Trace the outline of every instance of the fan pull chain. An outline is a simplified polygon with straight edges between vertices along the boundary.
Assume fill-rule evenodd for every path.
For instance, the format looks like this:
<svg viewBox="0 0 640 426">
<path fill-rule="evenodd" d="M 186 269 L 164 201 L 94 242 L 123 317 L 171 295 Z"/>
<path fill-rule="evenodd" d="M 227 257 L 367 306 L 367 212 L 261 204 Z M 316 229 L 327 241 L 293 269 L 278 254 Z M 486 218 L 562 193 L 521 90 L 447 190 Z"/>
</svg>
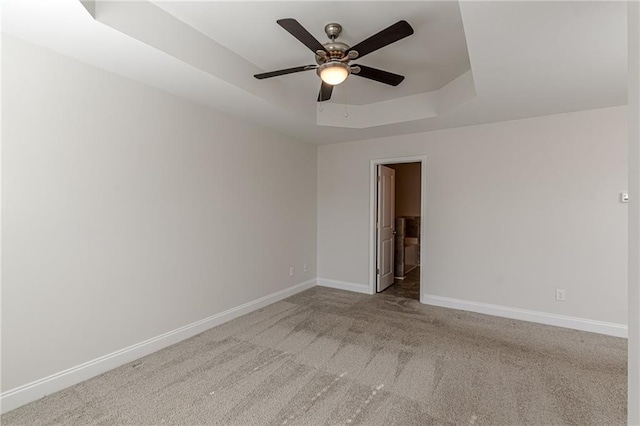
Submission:
<svg viewBox="0 0 640 426">
<path fill-rule="evenodd" d="M 344 113 L 344 117 L 347 118 L 349 117 L 348 112 L 348 108 L 347 110 L 348 104 L 348 85 L 345 85 L 345 94 Z"/>
</svg>

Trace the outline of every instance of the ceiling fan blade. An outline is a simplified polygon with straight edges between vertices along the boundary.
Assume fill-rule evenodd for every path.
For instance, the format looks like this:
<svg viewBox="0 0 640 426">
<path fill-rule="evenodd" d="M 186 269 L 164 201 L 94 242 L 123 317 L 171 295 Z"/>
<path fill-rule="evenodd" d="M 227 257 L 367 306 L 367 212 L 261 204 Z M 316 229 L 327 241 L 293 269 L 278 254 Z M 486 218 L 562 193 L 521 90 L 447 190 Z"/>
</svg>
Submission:
<svg viewBox="0 0 640 426">
<path fill-rule="evenodd" d="M 315 65 L 305 65 L 307 66 L 302 66 L 285 69 L 274 71 L 257 74 L 253 76 L 258 79 L 262 79 L 279 76 L 294 73 L 315 69 L 318 67 Z"/>
<path fill-rule="evenodd" d="M 401 20 L 352 47 L 346 51 L 347 55 L 349 51 L 354 50 L 358 52 L 358 59 L 374 51 L 393 43 L 413 34 L 414 30 L 408 22 Z"/>
<path fill-rule="evenodd" d="M 330 99 L 331 97 L 332 91 L 334 86 L 331 85 L 324 82 L 322 82 L 318 98 L 318 102 L 326 101 Z"/>
<path fill-rule="evenodd" d="M 366 78 L 380 82 L 386 84 L 393 86 L 397 86 L 404 80 L 404 76 L 385 71 L 375 68 L 368 67 L 363 65 L 358 65 L 354 64 L 353 67 L 360 67 L 360 72 L 351 74 L 354 75 Z"/>
<path fill-rule="evenodd" d="M 297 20 L 290 18 L 283 19 L 277 20 L 278 24 L 315 53 L 319 50 L 326 51 L 326 48 L 303 27 Z"/>
</svg>

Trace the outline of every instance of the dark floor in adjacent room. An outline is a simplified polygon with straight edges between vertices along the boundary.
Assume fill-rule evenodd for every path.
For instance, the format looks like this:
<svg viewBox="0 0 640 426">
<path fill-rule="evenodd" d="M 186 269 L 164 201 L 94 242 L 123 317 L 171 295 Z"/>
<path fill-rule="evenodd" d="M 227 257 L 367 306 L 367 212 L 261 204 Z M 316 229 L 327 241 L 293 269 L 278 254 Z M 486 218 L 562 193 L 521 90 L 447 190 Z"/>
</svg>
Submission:
<svg viewBox="0 0 640 426">
<path fill-rule="evenodd" d="M 394 284 L 389 287 L 382 292 L 384 294 L 411 299 L 420 300 L 420 268 L 419 266 L 408 272 L 404 279 L 394 278 Z"/>
<path fill-rule="evenodd" d="M 144 425 L 172 424 L 177 425 L 340 425 L 626 425 L 626 381 L 627 343 L 625 339 L 424 305 L 415 300 L 383 294 L 367 295 L 319 287 L 315 287 L 121 367 L 3 415 L 2 425 L 117 425 L 121 424 Z"/>
</svg>

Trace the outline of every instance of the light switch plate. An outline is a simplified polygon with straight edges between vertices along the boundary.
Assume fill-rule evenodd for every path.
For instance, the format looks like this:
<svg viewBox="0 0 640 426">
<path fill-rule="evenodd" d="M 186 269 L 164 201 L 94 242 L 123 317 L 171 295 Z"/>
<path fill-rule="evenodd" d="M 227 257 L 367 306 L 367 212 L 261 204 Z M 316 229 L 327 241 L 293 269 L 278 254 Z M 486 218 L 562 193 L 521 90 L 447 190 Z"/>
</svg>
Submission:
<svg viewBox="0 0 640 426">
<path fill-rule="evenodd" d="M 629 194 L 626 192 L 622 192 L 620 195 L 620 202 L 623 203 L 628 203 L 629 201 Z"/>
</svg>

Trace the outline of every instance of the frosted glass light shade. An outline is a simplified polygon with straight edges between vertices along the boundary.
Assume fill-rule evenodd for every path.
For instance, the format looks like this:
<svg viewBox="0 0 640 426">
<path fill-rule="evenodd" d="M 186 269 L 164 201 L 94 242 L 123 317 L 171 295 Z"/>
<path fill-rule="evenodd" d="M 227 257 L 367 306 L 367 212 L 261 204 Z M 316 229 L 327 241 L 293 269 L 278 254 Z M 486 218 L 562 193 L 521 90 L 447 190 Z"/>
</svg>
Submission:
<svg viewBox="0 0 640 426">
<path fill-rule="evenodd" d="M 328 63 L 324 64 L 318 69 L 318 73 L 321 79 L 326 83 L 332 85 L 337 85 L 345 81 L 349 74 L 350 73 L 349 66 L 343 63 L 339 62 L 335 62 L 333 63 Z"/>
</svg>

